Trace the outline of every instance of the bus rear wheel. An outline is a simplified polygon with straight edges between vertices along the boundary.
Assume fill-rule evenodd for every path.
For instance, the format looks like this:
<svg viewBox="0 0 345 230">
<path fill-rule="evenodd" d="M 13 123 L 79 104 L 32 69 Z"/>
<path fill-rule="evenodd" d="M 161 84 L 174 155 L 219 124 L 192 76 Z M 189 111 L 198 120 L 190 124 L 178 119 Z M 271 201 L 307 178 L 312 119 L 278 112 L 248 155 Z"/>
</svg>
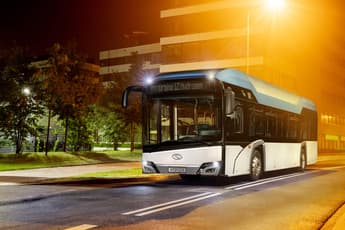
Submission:
<svg viewBox="0 0 345 230">
<path fill-rule="evenodd" d="M 300 167 L 299 167 L 301 172 L 304 172 L 306 168 L 307 164 L 307 160 L 305 151 L 304 148 L 301 152 L 300 157 Z"/>
<path fill-rule="evenodd" d="M 263 166 L 262 159 L 262 155 L 259 150 L 255 149 L 251 159 L 250 166 L 250 176 L 251 180 L 256 180 L 260 179 L 263 173 Z"/>
</svg>

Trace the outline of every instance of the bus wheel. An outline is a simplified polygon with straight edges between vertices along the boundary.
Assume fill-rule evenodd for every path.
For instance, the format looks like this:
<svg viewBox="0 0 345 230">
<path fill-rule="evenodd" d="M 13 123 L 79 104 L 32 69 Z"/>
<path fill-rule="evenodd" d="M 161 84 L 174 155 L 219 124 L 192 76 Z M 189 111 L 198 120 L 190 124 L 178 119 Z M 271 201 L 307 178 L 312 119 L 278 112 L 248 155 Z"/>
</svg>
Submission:
<svg viewBox="0 0 345 230">
<path fill-rule="evenodd" d="M 250 176 L 251 180 L 257 180 L 262 176 L 263 170 L 262 156 L 259 150 L 255 149 L 251 159 L 250 166 Z"/>
<path fill-rule="evenodd" d="M 306 154 L 304 149 L 302 149 L 300 156 L 300 171 L 304 172 L 306 168 L 307 162 Z"/>
</svg>

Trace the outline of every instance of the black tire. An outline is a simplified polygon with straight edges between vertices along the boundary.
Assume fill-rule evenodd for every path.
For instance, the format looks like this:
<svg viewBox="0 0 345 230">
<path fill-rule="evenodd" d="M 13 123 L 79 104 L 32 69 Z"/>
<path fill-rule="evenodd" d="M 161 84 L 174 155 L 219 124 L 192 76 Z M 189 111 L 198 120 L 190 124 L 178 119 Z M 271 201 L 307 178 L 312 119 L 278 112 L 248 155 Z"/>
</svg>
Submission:
<svg viewBox="0 0 345 230">
<path fill-rule="evenodd" d="M 301 172 L 304 172 L 306 168 L 307 164 L 307 159 L 305 150 L 304 147 L 301 151 L 300 156 L 300 164 L 299 168 Z"/>
<path fill-rule="evenodd" d="M 256 149 L 255 149 L 251 158 L 250 165 L 250 177 L 252 181 L 257 180 L 261 178 L 263 174 L 263 164 L 262 155 L 260 151 Z"/>
</svg>

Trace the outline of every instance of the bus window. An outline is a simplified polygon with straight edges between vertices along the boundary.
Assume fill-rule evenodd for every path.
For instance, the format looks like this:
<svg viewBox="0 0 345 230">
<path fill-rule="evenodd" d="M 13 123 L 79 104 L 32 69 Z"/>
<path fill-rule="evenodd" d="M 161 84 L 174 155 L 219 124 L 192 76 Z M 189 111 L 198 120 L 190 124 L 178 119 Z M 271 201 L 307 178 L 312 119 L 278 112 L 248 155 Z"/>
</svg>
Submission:
<svg viewBox="0 0 345 230">
<path fill-rule="evenodd" d="M 298 117 L 297 117 L 293 115 L 291 116 L 289 116 L 288 129 L 288 137 L 291 138 L 298 138 L 299 126 L 300 125 Z"/>
<path fill-rule="evenodd" d="M 153 104 L 150 103 L 149 110 L 149 112 L 148 110 L 150 120 L 149 125 L 149 131 L 148 135 L 149 143 L 154 144 L 156 144 L 158 141 L 158 124 L 157 122 L 152 115 L 157 114 L 159 110 L 159 103 Z"/>
<path fill-rule="evenodd" d="M 233 124 L 233 133 L 235 133 L 239 134 L 243 133 L 244 129 L 243 122 L 244 118 L 243 118 L 244 116 L 242 107 L 238 106 L 235 109 L 234 113 Z"/>
<path fill-rule="evenodd" d="M 173 123 L 173 117 L 172 110 L 173 106 L 168 104 L 162 104 L 161 107 L 161 129 L 162 141 L 166 141 L 171 140 L 172 137 L 173 139 L 173 135 L 171 135 L 173 126 L 172 121 Z"/>
<path fill-rule="evenodd" d="M 263 111 L 256 111 L 255 116 L 255 136 L 264 136 L 265 134 L 266 127 L 266 123 L 265 118 L 262 112 Z"/>
<path fill-rule="evenodd" d="M 277 134 L 277 117 L 275 113 L 271 112 L 267 112 L 265 113 L 266 119 L 266 137 L 275 137 Z"/>
</svg>

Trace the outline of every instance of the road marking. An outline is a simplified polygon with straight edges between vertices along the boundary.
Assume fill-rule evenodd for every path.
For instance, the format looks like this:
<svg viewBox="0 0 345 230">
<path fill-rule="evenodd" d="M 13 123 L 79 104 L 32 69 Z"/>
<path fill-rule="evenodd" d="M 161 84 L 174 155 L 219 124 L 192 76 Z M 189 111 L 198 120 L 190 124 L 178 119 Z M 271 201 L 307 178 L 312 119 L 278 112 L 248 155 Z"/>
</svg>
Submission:
<svg viewBox="0 0 345 230">
<path fill-rule="evenodd" d="M 84 225 L 81 225 L 65 229 L 66 230 L 87 230 L 89 229 L 99 227 L 96 225 L 82 224 Z"/>
<path fill-rule="evenodd" d="M 254 187 L 260 185 L 269 183 L 281 180 L 283 180 L 295 177 L 306 175 L 315 172 L 309 172 L 305 173 L 296 173 L 280 176 L 269 178 L 264 179 L 252 182 L 250 182 L 238 185 L 230 186 L 223 189 L 230 190 L 241 190 L 247 188 Z"/>
<path fill-rule="evenodd" d="M 273 179 L 282 178 L 284 178 L 291 175 L 298 175 L 302 173 L 292 173 L 294 174 L 283 175 L 269 178 L 261 179 L 257 181 L 253 181 L 245 183 L 235 185 L 227 187 L 226 187 L 223 189 L 230 190 L 240 187 L 249 185 L 256 184 L 259 182 L 270 181 Z"/>
<path fill-rule="evenodd" d="M 206 192 L 204 193 L 188 197 L 181 199 L 175 200 L 168 202 L 152 206 L 136 210 L 124 213 L 121 214 L 123 215 L 129 215 L 137 213 L 148 210 L 161 207 L 164 206 L 176 203 L 191 199 L 198 197 L 208 195 L 212 193 L 210 192 Z"/>
<path fill-rule="evenodd" d="M 201 197 L 191 200 L 186 201 L 184 202 L 171 205 L 160 208 L 145 212 L 134 215 L 136 216 L 142 216 L 158 212 L 169 209 L 191 203 L 202 200 L 206 199 L 220 195 L 222 194 L 220 193 L 214 193 L 207 196 Z"/>
<path fill-rule="evenodd" d="M 0 182 L 0 186 L 8 186 L 21 185 L 20 183 L 8 182 Z"/>
<path fill-rule="evenodd" d="M 128 215 L 135 214 L 135 216 L 143 216 L 154 213 L 180 206 L 191 203 L 210 198 L 216 196 L 220 195 L 222 193 L 218 193 L 207 192 L 193 196 L 188 197 L 160 204 L 132 211 L 124 213 L 121 214 L 124 215 Z"/>
</svg>

